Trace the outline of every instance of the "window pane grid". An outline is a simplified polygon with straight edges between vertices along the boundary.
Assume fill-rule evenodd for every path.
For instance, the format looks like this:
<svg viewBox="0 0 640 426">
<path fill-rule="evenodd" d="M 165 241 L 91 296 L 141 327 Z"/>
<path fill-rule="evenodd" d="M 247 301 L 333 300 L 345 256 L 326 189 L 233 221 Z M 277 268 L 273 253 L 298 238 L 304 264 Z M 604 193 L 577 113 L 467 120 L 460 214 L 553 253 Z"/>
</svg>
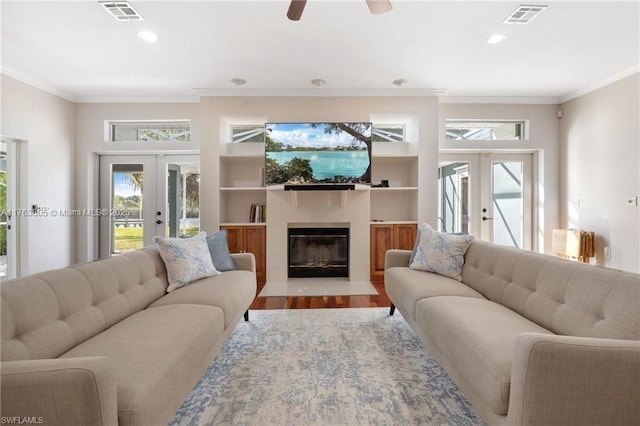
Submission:
<svg viewBox="0 0 640 426">
<path fill-rule="evenodd" d="M 110 123 L 110 141 L 120 142 L 125 141 L 166 142 L 186 142 L 190 141 L 191 133 L 190 123 L 186 121 L 158 122 L 147 121 L 141 121 L 137 122 L 114 122 Z"/>
<path fill-rule="evenodd" d="M 524 140 L 525 121 L 490 121 L 446 120 L 446 138 L 449 140 Z"/>
<path fill-rule="evenodd" d="M 372 142 L 405 142 L 405 126 L 401 124 L 373 124 L 372 129 Z"/>
<path fill-rule="evenodd" d="M 231 143 L 265 143 L 264 136 L 265 130 L 264 125 L 232 125 L 231 128 Z"/>
</svg>

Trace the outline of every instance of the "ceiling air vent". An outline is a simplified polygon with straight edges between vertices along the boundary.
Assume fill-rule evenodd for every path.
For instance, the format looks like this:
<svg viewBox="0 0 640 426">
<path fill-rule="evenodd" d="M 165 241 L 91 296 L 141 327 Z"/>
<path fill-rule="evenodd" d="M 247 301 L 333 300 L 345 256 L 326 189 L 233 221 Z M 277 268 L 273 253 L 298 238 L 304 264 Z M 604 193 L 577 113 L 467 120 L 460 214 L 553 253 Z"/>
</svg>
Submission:
<svg viewBox="0 0 640 426">
<path fill-rule="evenodd" d="M 549 6 L 543 5 L 520 5 L 510 16 L 505 19 L 504 23 L 511 24 L 528 24 L 544 10 Z"/>
<path fill-rule="evenodd" d="M 121 21 L 140 21 L 144 20 L 142 16 L 127 2 L 118 2 L 109 1 L 105 2 L 99 2 L 116 20 Z"/>
</svg>

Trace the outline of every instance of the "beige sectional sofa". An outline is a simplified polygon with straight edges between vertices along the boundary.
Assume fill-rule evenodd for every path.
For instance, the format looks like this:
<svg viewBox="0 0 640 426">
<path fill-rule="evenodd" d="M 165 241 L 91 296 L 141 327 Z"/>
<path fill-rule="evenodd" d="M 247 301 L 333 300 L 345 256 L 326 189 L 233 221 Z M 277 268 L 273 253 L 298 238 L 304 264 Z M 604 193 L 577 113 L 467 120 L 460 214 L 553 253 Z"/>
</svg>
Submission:
<svg viewBox="0 0 640 426">
<path fill-rule="evenodd" d="M 107 259 L 32 275 L 1 284 L 1 326 L 2 330 L 1 365 L 1 415 L 3 419 L 27 421 L 35 424 L 78 425 L 160 425 L 168 422 L 197 382 L 238 322 L 245 315 L 256 294 L 255 261 L 251 253 L 231 254 L 237 268 L 209 278 L 205 278 L 167 294 L 167 271 L 157 248 L 150 247 Z"/>
<path fill-rule="evenodd" d="M 432 273 L 409 269 L 408 262 L 411 251 L 391 250 L 386 253 L 385 288 L 392 303 L 391 315 L 396 307 L 419 336 L 429 351 L 441 364 L 484 419 L 490 424 L 535 425 L 640 425 L 640 275 L 592 266 L 475 240 L 465 254 L 461 282 Z"/>
</svg>

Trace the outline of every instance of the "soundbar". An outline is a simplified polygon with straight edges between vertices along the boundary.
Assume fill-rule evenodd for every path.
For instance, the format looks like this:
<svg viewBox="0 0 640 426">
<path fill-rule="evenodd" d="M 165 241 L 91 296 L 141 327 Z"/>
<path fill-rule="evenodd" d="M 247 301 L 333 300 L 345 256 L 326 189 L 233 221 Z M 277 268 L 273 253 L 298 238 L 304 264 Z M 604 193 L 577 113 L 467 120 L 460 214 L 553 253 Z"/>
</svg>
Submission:
<svg viewBox="0 0 640 426">
<path fill-rule="evenodd" d="M 284 184 L 284 191 L 336 191 L 355 190 L 355 184 L 334 184 Z"/>
</svg>

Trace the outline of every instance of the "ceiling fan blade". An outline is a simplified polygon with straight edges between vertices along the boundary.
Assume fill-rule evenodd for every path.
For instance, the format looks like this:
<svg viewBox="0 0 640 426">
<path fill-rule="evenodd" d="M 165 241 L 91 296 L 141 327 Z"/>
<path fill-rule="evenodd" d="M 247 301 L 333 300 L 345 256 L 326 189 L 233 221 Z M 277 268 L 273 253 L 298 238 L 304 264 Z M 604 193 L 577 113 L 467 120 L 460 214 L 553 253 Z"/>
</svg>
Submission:
<svg viewBox="0 0 640 426">
<path fill-rule="evenodd" d="M 291 20 L 296 21 L 300 20 L 305 6 L 306 4 L 306 0 L 291 0 L 291 2 L 287 13 L 287 17 Z"/>
<path fill-rule="evenodd" d="M 388 12 L 392 10 L 392 6 L 390 0 L 366 0 L 369 9 L 372 14 L 383 14 Z"/>
</svg>

